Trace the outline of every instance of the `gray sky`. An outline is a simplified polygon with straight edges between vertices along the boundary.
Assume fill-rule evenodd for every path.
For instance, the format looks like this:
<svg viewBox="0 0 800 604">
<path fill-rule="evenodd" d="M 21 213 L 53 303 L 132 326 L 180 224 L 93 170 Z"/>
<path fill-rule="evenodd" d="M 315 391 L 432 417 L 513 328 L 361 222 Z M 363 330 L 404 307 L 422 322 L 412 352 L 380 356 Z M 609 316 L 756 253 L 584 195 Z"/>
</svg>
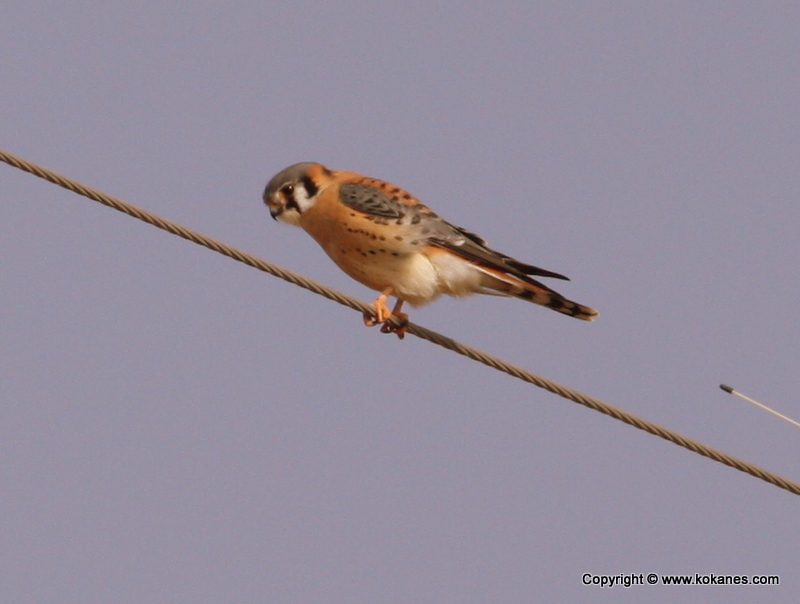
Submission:
<svg viewBox="0 0 800 604">
<path fill-rule="evenodd" d="M 795 3 L 327 3 L 36 3 L 7 6 L 0 21 L 0 147 L 371 302 L 374 294 L 339 271 L 303 231 L 272 222 L 259 197 L 269 176 L 302 159 L 380 177 L 406 187 L 446 219 L 478 232 L 500 251 L 573 278 L 557 289 L 602 313 L 591 325 L 519 301 L 486 297 L 446 299 L 412 313 L 413 320 L 797 481 L 800 431 L 718 390 L 722 381 L 799 419 L 800 174 L 800 7 Z M 6 166 L 0 164 L 0 602 L 383 602 L 675 601 L 678 597 L 720 602 L 797 601 L 800 545 L 797 496 L 409 336 L 402 342 L 363 327 L 358 314 Z M 583 573 L 779 574 L 779 587 L 587 587 Z"/>
</svg>

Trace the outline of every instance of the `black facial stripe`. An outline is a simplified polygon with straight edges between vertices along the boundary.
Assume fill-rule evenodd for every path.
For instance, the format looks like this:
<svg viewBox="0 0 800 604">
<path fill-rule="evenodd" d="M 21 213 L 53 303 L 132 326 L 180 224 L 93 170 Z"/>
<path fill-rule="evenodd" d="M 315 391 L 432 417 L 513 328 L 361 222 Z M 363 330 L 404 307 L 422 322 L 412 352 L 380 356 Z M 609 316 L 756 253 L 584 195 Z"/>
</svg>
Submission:
<svg viewBox="0 0 800 604">
<path fill-rule="evenodd" d="M 285 209 L 295 209 L 298 213 L 298 214 L 302 213 L 299 205 L 296 200 L 293 192 L 288 195 L 284 195 L 286 200 L 285 205 Z"/>
<path fill-rule="evenodd" d="M 317 186 L 311 178 L 307 175 L 304 175 L 301 180 L 303 186 L 306 190 L 308 198 L 314 197 L 317 194 L 318 190 Z"/>
</svg>

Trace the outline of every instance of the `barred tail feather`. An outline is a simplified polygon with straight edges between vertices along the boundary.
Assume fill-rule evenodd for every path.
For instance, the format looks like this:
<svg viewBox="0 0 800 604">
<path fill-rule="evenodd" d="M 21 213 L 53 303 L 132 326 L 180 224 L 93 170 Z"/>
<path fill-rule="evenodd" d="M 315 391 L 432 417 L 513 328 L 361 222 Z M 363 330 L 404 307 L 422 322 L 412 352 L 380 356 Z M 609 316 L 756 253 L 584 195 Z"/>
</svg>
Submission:
<svg viewBox="0 0 800 604">
<path fill-rule="evenodd" d="M 570 300 L 554 291 L 547 289 L 544 290 L 535 286 L 529 285 L 520 291 L 515 291 L 516 287 L 510 293 L 516 297 L 536 303 L 556 311 L 582 320 L 593 321 L 599 314 L 597 310 Z"/>
<path fill-rule="evenodd" d="M 557 312 L 583 320 L 592 321 L 598 316 L 598 311 L 592 308 L 572 301 L 555 291 L 533 279 L 523 280 L 511 275 L 485 267 L 479 267 L 484 276 L 482 287 L 502 295 L 512 296 L 544 306 Z"/>
</svg>

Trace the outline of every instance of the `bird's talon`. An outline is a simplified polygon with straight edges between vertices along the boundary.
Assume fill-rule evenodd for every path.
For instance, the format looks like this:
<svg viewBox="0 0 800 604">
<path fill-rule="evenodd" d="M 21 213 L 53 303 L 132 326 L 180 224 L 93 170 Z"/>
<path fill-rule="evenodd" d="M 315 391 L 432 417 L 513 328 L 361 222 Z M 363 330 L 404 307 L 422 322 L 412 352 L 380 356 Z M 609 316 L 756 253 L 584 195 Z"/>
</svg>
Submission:
<svg viewBox="0 0 800 604">
<path fill-rule="evenodd" d="M 404 313 L 399 313 L 391 315 L 401 321 L 399 327 L 392 323 L 391 318 L 384 322 L 381 327 L 381 333 L 394 333 L 399 339 L 403 339 L 407 330 L 408 322 L 408 316 Z"/>
<path fill-rule="evenodd" d="M 390 323 L 387 322 L 382 325 L 381 330 L 382 333 L 390 334 L 393 333 L 400 339 L 404 339 L 407 328 L 405 327 L 396 327 Z"/>
</svg>

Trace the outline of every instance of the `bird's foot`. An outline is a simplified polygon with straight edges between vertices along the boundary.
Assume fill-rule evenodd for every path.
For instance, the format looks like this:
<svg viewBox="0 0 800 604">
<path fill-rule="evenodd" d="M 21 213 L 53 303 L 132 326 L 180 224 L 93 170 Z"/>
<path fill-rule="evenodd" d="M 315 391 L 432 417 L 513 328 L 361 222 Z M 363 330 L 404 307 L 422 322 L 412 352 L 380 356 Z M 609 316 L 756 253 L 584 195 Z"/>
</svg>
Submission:
<svg viewBox="0 0 800 604">
<path fill-rule="evenodd" d="M 408 328 L 408 316 L 406 313 L 394 312 L 388 320 L 384 321 L 381 327 L 381 333 L 395 333 L 399 339 L 403 339 Z M 398 326 L 394 325 L 391 320 L 393 317 L 398 319 L 402 323 Z"/>
<path fill-rule="evenodd" d="M 363 318 L 366 326 L 372 326 L 381 323 L 381 333 L 395 333 L 399 339 L 403 339 L 407 330 L 408 316 L 407 314 L 400 312 L 404 301 L 399 298 L 391 311 L 386 305 L 386 301 L 393 291 L 393 287 L 387 287 L 374 302 L 373 305 L 375 310 L 374 315 L 368 313 L 364 313 Z M 398 318 L 401 323 L 398 327 L 392 323 L 392 317 Z"/>
<path fill-rule="evenodd" d="M 392 313 L 386 305 L 386 301 L 394 289 L 388 286 L 373 303 L 374 309 L 374 315 L 369 313 L 364 313 L 363 317 L 365 326 L 373 326 L 379 323 L 385 323 L 390 317 Z"/>
</svg>

